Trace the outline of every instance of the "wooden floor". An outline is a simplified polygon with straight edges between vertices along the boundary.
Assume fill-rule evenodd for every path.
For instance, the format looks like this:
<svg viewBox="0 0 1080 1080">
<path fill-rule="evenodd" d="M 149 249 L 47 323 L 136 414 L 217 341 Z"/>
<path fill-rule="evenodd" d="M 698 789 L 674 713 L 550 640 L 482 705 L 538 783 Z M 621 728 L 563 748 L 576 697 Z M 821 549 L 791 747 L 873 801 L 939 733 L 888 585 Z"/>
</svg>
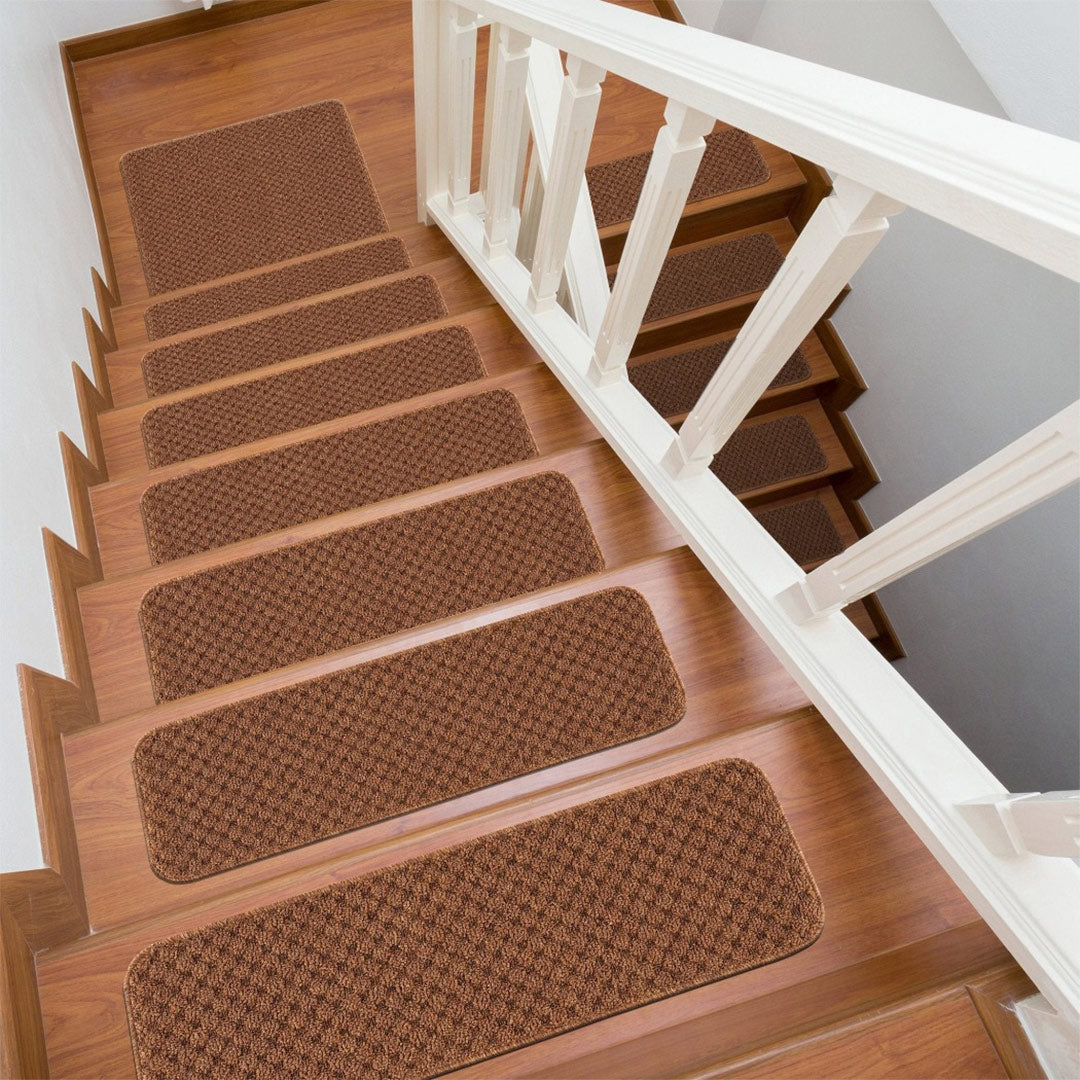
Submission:
<svg viewBox="0 0 1080 1080">
<path fill-rule="evenodd" d="M 438 232 L 416 226 L 409 3 L 329 2 L 77 63 L 76 77 L 86 134 L 113 251 L 122 303 L 114 314 L 118 348 L 105 358 L 116 406 L 99 421 L 109 481 L 91 491 L 105 580 L 79 589 L 78 602 L 102 722 L 65 737 L 64 753 L 92 937 L 39 955 L 37 976 L 53 1077 L 131 1077 L 134 1069 L 123 998 L 124 973 L 137 952 L 161 938 L 718 758 L 740 756 L 759 764 L 773 784 L 823 896 L 826 928 L 817 943 L 789 959 L 606 1020 L 461 1071 L 468 1077 L 792 1076 L 993 1077 L 1008 1075 L 968 988 L 1014 967 L 1009 955 L 607 446 Z M 348 110 L 391 227 L 406 241 L 415 268 L 435 274 L 452 316 L 436 325 L 466 325 L 477 341 L 489 378 L 423 398 L 427 405 L 498 385 L 514 391 L 541 451 L 536 459 L 159 566 L 150 565 L 138 504 L 148 483 L 416 408 L 417 401 L 377 409 L 149 473 L 138 428 L 149 407 L 139 365 L 148 346 L 142 321 L 147 295 L 117 163 L 131 149 L 327 98 L 341 99 Z M 133 748 L 148 731 L 174 720 L 615 584 L 632 587 L 647 597 L 687 690 L 687 713 L 662 733 L 189 884 L 165 883 L 149 867 L 131 764 Z M 572 478 L 605 556 L 604 572 L 174 702 L 155 703 L 138 618 L 139 601 L 153 583 L 549 468 Z M 664 108 L 660 98 L 608 76 L 591 158 L 595 163 L 650 148 Z M 811 420 L 826 448 L 830 469 L 806 482 L 817 486 L 851 465 L 815 399 L 780 402 Z M 767 197 L 788 200 L 803 176 L 788 154 L 761 146 L 771 172 Z M 831 379 L 828 357 L 816 339 L 807 342 L 816 379 Z M 281 371 L 357 349 L 357 345 L 276 365 Z M 786 249 L 795 235 L 785 221 L 770 228 Z M 215 388 L 259 377 L 258 372 L 222 379 Z M 481 87 L 486 47 L 477 50 Z M 660 333 L 650 349 L 669 347 Z"/>
</svg>

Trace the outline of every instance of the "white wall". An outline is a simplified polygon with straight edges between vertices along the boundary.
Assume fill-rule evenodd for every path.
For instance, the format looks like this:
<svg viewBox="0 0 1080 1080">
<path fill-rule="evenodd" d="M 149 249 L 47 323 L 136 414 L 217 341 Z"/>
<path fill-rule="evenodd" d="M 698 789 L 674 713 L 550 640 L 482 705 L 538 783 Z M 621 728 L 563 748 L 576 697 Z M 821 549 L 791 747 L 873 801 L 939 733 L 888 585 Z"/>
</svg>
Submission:
<svg viewBox="0 0 1080 1080">
<path fill-rule="evenodd" d="M 894 219 L 888 234 L 858 274 L 834 321 L 870 387 L 848 413 L 883 481 L 862 500 L 872 522 L 880 524 L 1076 399 L 1080 393 L 1080 296 L 1075 285 L 909 209 Z M 1076 674 L 1080 646 L 1080 560 L 1077 495 L 1074 490 L 1044 504 L 885 589 L 882 598 L 909 656 L 898 665 L 905 676 L 1012 791 L 1078 787 L 1080 691 Z M 1076 4 L 1071 0 L 731 0 L 714 1 L 714 27 L 759 45 L 1057 133 L 1075 132 L 1080 86 Z M 973 50 L 970 60 L 949 27 Z"/>
<path fill-rule="evenodd" d="M 101 259 L 77 151 L 58 52 L 59 40 L 174 13 L 184 6 L 177 0 L 2 0 L 0 7 L 0 234 L 3 256 L 0 265 L 0 354 L 5 392 L 0 396 L 0 475 L 3 509 L 0 519 L 0 610 L 4 611 L 0 642 L 0 871 L 42 865 L 15 668 L 19 661 L 62 675 L 62 669 L 40 536 L 44 525 L 73 543 L 73 531 L 57 440 L 58 430 L 64 430 L 82 447 L 82 436 L 70 370 L 72 360 L 89 366 L 79 308 L 94 308 L 89 269 Z"/>
</svg>

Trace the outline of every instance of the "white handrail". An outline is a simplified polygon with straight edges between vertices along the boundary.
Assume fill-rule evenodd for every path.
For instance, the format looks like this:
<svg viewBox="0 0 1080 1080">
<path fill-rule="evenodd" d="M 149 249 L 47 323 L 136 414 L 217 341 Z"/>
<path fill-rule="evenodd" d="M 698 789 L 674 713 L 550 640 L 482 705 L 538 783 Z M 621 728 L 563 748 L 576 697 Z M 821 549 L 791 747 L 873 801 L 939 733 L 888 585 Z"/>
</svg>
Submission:
<svg viewBox="0 0 1080 1080">
<path fill-rule="evenodd" d="M 970 805 L 1009 798 L 1003 786 L 842 614 L 835 611 L 801 622 L 786 600 L 808 577 L 710 471 L 698 468 L 718 437 L 741 419 L 756 387 L 787 356 L 801 323 L 873 246 L 889 215 L 908 203 L 1071 277 L 1080 276 L 1080 195 L 1067 187 L 1080 172 L 1080 148 L 1057 138 L 593 0 L 467 0 L 464 16 L 455 0 L 414 0 L 417 66 L 418 181 L 421 219 L 437 223 L 746 617 L 1053 1004 L 1071 1018 L 1080 1016 L 1080 869 L 1070 861 L 1031 854 L 1031 846 L 1007 858 L 988 848 Z M 606 315 L 623 321 L 601 346 L 595 309 L 576 319 L 551 300 L 557 273 L 594 275 L 598 240 L 592 215 L 573 212 L 589 199 L 582 179 L 597 82 L 606 69 L 668 95 L 671 117 L 693 110 L 737 125 L 838 171 L 836 194 L 822 204 L 817 238 L 764 295 L 698 405 L 684 442 L 629 383 L 621 351 L 658 264 L 653 248 L 670 224 L 665 198 L 643 198 L 630 229 L 648 239 L 649 258 L 639 258 L 620 296 L 610 296 Z M 464 41 L 433 58 L 436 26 L 466 27 L 473 11 L 534 38 L 533 57 L 567 49 L 570 74 L 558 80 L 563 128 L 550 131 L 552 188 L 543 192 L 540 261 L 491 252 L 482 195 L 464 197 L 453 163 L 461 157 L 449 124 L 432 132 L 436 91 L 464 94 L 453 59 L 469 55 Z M 645 185 L 672 198 L 686 183 L 664 153 L 655 156 Z M 522 215 L 519 252 L 528 250 L 542 185 L 536 168 Z M 555 82 L 529 82 L 530 111 L 547 117 L 555 107 Z M 520 147 L 488 141 L 484 159 L 495 169 L 494 155 L 518 155 Z M 687 130 L 674 143 L 688 161 L 694 141 Z M 420 65 L 450 64 L 435 80 Z M 931 542 L 930 557 L 947 549 Z"/>
<path fill-rule="evenodd" d="M 595 65 L 746 130 L 778 146 L 1073 279 L 1080 280 L 1080 145 L 1069 140 L 825 67 L 596 0 L 472 0 L 467 6 Z"/>
</svg>

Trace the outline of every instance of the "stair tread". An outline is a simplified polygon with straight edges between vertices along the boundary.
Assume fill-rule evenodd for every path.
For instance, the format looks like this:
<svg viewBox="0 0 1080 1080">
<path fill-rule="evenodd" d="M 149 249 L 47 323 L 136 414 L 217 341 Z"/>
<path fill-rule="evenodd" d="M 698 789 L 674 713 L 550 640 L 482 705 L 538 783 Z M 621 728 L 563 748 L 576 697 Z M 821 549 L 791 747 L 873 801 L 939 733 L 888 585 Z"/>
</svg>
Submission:
<svg viewBox="0 0 1080 1080">
<path fill-rule="evenodd" d="M 149 292 L 155 293 L 201 283 L 286 258 L 388 231 L 388 223 L 343 102 L 327 100 L 220 126 L 177 139 L 145 145 L 124 155 L 119 163 Z"/>
<path fill-rule="evenodd" d="M 767 778 L 746 760 L 720 760 L 435 853 L 151 946 L 132 962 L 125 984 L 136 1059 L 142 1075 L 215 1074 L 232 1068 L 246 1075 L 383 1073 L 390 1062 L 395 1077 L 425 1077 L 469 1064 L 655 1000 L 779 960 L 810 945 L 822 931 L 822 906 L 813 879 Z M 292 976 L 279 982 L 267 976 L 263 958 L 269 949 Z M 208 1011 L 228 1041 L 200 1038 Z M 205 975 L 207 966 L 231 988 L 226 998 Z"/>
<path fill-rule="evenodd" d="M 142 495 L 141 509 L 152 561 L 158 564 L 461 478 L 536 456 L 536 447 L 517 399 L 507 389 L 493 389 L 286 446 L 152 484 Z"/>
<path fill-rule="evenodd" d="M 687 201 L 690 204 L 766 183 L 770 178 L 770 170 L 751 136 L 739 129 L 724 126 L 705 137 L 706 147 Z M 652 150 L 587 167 L 586 176 L 597 225 L 601 229 L 628 221 L 634 214 L 652 157 Z"/>
</svg>

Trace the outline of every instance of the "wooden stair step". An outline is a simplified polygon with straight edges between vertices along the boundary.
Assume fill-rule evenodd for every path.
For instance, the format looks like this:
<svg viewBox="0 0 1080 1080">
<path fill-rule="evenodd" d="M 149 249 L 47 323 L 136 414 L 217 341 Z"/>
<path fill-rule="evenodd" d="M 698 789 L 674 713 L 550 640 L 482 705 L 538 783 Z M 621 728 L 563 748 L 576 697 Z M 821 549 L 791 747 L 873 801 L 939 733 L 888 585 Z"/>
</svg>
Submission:
<svg viewBox="0 0 1080 1080">
<path fill-rule="evenodd" d="M 863 1080 L 868 1077 L 977 1078 L 981 1080 L 1005 1080 L 1008 1074 L 965 986 L 956 987 L 812 1033 L 777 1048 L 727 1063 L 707 1072 L 708 1077 L 771 1078 L 781 1076 L 795 1080 L 813 1080 L 825 1076 L 839 1080 Z"/>
<path fill-rule="evenodd" d="M 91 498 L 104 578 L 109 579 L 149 567 L 151 562 L 142 510 L 144 497 L 153 486 L 204 474 L 209 470 L 233 467 L 250 459 L 351 432 L 368 425 L 388 422 L 422 410 L 447 405 L 463 398 L 499 391 L 511 394 L 520 410 L 541 458 L 599 439 L 598 433 L 544 365 L 533 365 L 519 370 L 328 421 L 134 475 L 91 488 Z M 233 513 L 223 506 L 226 517 Z"/>
<path fill-rule="evenodd" d="M 160 387 L 156 395 L 149 392 L 143 369 L 144 358 L 152 358 L 162 372 L 173 367 L 175 354 L 215 347 L 219 340 L 232 349 L 242 349 L 249 338 L 254 352 L 249 366 L 239 368 L 239 359 L 220 376 L 267 365 L 265 351 L 270 329 L 276 342 L 279 322 L 294 315 L 309 321 L 325 310 L 334 314 L 324 330 L 305 330 L 296 341 L 294 355 L 279 355 L 274 362 L 297 358 L 349 343 L 367 341 L 397 330 L 415 329 L 416 322 L 365 330 L 360 326 L 343 342 L 336 308 L 344 304 L 363 304 L 369 300 L 376 309 L 391 286 L 410 287 L 419 280 L 433 279 L 445 308 L 442 312 L 431 310 L 422 321 L 429 322 L 449 315 L 454 316 L 495 303 L 492 297 L 463 261 L 457 256 L 366 282 L 296 301 L 155 341 L 149 347 L 139 346 L 113 351 L 105 356 L 113 404 L 118 407 L 139 402 L 167 391 Z"/>
<path fill-rule="evenodd" d="M 184 307 L 196 300 L 205 301 L 212 294 L 219 296 L 239 293 L 248 297 L 256 305 L 231 317 L 276 306 L 289 300 L 275 299 L 271 286 L 284 291 L 283 278 L 292 278 L 306 268 L 316 272 L 308 280 L 294 282 L 288 299 L 297 300 L 407 269 L 449 259 L 456 253 L 442 232 L 417 225 L 331 248 L 313 252 L 204 283 L 147 297 L 111 308 L 116 348 L 148 347 L 152 341 L 171 334 L 159 332 L 151 340 L 147 324 L 148 314 L 171 306 Z M 374 261 L 369 269 L 362 255 L 390 244 L 403 248 L 404 263 L 391 269 L 371 273 L 381 265 Z M 184 332 L 224 320 L 220 318 L 194 324 L 176 332 Z M 312 285 L 336 280 L 336 284 L 328 284 L 312 289 Z"/>
<path fill-rule="evenodd" d="M 368 524 L 393 515 L 432 506 L 448 499 L 472 494 L 543 473 L 558 473 L 570 482 L 581 501 L 607 567 L 611 568 L 680 545 L 678 534 L 605 443 L 593 443 L 401 497 L 195 555 L 161 566 L 84 587 L 78 594 L 92 678 L 102 719 L 111 719 L 149 706 L 155 702 L 139 616 L 141 600 L 155 585 L 251 557 L 271 553 L 300 542 L 324 538 L 336 532 Z"/>
<path fill-rule="evenodd" d="M 151 399 L 103 411 L 95 417 L 108 476 L 114 480 L 145 472 L 150 468 L 142 434 L 143 419 L 157 408 L 178 409 L 182 420 L 188 402 L 199 401 L 194 408 L 199 424 L 208 414 L 225 426 L 238 408 L 260 410 L 260 424 L 282 394 L 287 401 L 311 380 L 323 387 L 326 372 L 345 368 L 354 357 L 357 363 L 366 363 L 373 351 L 386 349 L 388 356 L 395 345 L 408 349 L 408 342 L 441 332 L 468 333 L 487 376 L 496 376 L 541 362 L 539 358 L 498 305 L 489 305 L 478 309 L 382 336 L 270 365 Z M 248 388 L 232 406 L 230 391 L 240 386 Z"/>
<path fill-rule="evenodd" d="M 584 1043 L 614 1049 L 651 1031 L 674 1028 L 712 1014 L 714 1026 L 724 1031 L 723 1012 L 739 1005 L 796 989 L 819 994 L 829 974 L 964 928 L 978 920 L 970 906 L 823 721 L 811 711 L 770 722 L 752 724 L 571 783 L 435 827 L 400 835 L 391 843 L 354 846 L 339 857 L 243 888 L 217 892 L 190 906 L 176 907 L 177 886 L 164 886 L 172 894 L 167 911 L 137 910 L 138 923 L 103 930 L 87 941 L 42 955 L 38 963 L 41 1006 L 51 1035 L 50 1058 L 56 1074 L 114 1077 L 130 1069 L 130 1049 L 123 999 L 123 978 L 134 955 L 157 940 L 425 853 L 723 757 L 740 757 L 756 762 L 774 786 L 820 890 L 826 913 L 825 931 L 814 947 L 777 963 L 603 1021 L 586 1029 L 514 1052 L 514 1058 L 478 1066 L 476 1075 L 527 1075 L 569 1051 L 581 1054 Z M 706 682 L 717 656 L 706 653 L 699 659 Z M 875 1004 L 873 987 L 868 987 L 868 1009 Z M 638 753 L 652 740 L 633 745 Z M 873 844 L 864 842 L 872 828 Z"/>
<path fill-rule="evenodd" d="M 628 374 L 631 382 L 660 414 L 674 424 L 682 422 L 721 363 L 735 339 L 736 331 L 728 331 L 706 339 L 649 354 L 634 356 L 628 364 Z M 818 396 L 841 377 L 816 332 L 812 332 L 804 341 L 748 415 L 753 416 Z"/>
</svg>

